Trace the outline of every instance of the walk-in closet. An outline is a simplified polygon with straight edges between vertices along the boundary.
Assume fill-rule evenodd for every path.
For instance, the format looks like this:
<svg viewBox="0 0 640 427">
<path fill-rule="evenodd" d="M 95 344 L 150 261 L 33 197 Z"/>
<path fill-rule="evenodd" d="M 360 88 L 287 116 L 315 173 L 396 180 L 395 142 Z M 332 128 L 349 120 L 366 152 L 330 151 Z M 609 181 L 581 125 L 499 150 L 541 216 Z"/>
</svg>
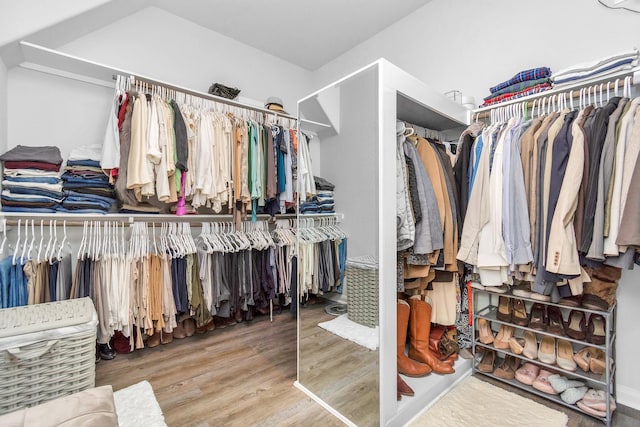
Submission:
<svg viewBox="0 0 640 427">
<path fill-rule="evenodd" d="M 640 0 L 543 0 L 534 6 L 513 1 L 373 0 L 306 2 L 120 0 L 62 1 L 27 0 L 0 5 L 0 376 L 0 425 L 31 426 L 89 425 L 167 427 L 180 426 L 633 426 L 640 425 L 640 371 L 636 369 L 639 246 L 640 118 Z"/>
</svg>

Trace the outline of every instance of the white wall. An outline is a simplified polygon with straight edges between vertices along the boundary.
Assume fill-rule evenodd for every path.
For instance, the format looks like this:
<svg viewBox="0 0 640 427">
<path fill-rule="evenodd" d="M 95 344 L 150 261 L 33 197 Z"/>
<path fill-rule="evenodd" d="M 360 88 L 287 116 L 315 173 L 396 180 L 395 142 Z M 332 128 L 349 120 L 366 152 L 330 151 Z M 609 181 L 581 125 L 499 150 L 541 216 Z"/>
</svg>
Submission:
<svg viewBox="0 0 640 427">
<path fill-rule="evenodd" d="M 7 147 L 7 126 L 8 120 L 7 113 L 8 115 L 7 106 L 7 98 L 8 80 L 7 69 L 2 59 L 0 59 L 0 152 L 5 152 Z"/>
<path fill-rule="evenodd" d="M 49 145 L 58 146 L 61 150 L 63 157 L 67 158 L 71 149 L 78 146 L 100 144 L 104 141 L 104 136 L 114 90 L 110 88 L 59 77 L 17 67 L 9 70 L 8 77 L 8 143 L 7 147 L 11 148 L 17 145 Z"/>
<path fill-rule="evenodd" d="M 396 23 L 317 70 L 314 74 L 315 87 L 319 88 L 364 65 L 383 57 L 441 92 L 456 89 L 475 97 L 478 104 L 488 95 L 490 86 L 508 79 L 521 70 L 541 66 L 548 66 L 555 70 L 635 47 L 640 47 L 640 34 L 639 15 L 621 10 L 609 10 L 599 5 L 596 0 L 541 0 L 533 4 L 517 3 L 510 0 L 434 0 L 414 13 Z"/>
<path fill-rule="evenodd" d="M 276 96 L 282 99 L 288 112 L 295 116 L 297 100 L 310 93 L 311 73 L 299 67 L 154 7 L 149 7 L 59 48 L 62 51 L 129 71 L 189 88 L 206 92 L 212 83 L 217 82 L 242 89 L 241 97 L 257 100 L 261 107 L 268 96 Z"/>
<path fill-rule="evenodd" d="M 393 25 L 317 70 L 314 74 L 314 86 L 319 88 L 382 56 L 441 92 L 456 89 L 475 97 L 478 104 L 489 92 L 488 87 L 507 79 L 522 70 L 539 66 L 548 66 L 555 70 L 640 46 L 640 22 L 637 14 L 620 10 L 610 10 L 601 6 L 594 0 L 541 0 L 532 5 L 517 5 L 511 0 L 434 0 L 416 12 Z M 640 306 L 640 271 L 624 271 L 618 292 L 617 355 L 617 389 L 619 402 L 640 410 L 640 370 L 636 366 L 637 355 L 640 351 L 640 343 L 637 339 L 637 311 Z"/>
<path fill-rule="evenodd" d="M 13 41 L 18 40 L 51 25 L 55 24 L 89 10 L 102 4 L 109 2 L 111 0 L 60 0 L 56 1 L 44 0 L 22 0 L 18 1 L 8 0 L 0 0 L 0 5 L 2 12 L 0 15 L 0 46 Z"/>
</svg>

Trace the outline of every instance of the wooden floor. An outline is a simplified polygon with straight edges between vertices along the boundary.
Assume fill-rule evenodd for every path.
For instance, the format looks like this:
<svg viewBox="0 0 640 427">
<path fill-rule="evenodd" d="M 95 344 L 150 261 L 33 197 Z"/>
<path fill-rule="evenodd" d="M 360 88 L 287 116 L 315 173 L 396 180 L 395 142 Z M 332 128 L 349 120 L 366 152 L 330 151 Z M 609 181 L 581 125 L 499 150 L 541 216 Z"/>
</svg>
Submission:
<svg viewBox="0 0 640 427">
<path fill-rule="evenodd" d="M 299 426 L 306 425 L 339 426 L 345 425 L 292 384 L 296 378 L 296 320 L 287 312 L 274 316 L 273 324 L 265 317 L 175 341 L 170 344 L 119 355 L 112 361 L 100 361 L 96 367 L 96 386 L 111 384 L 115 391 L 143 380 L 150 381 L 169 427 L 196 426 Z"/>
<path fill-rule="evenodd" d="M 335 318 L 325 312 L 323 303 L 309 306 L 302 310 L 302 327 L 300 331 L 301 350 L 300 375 L 300 383 L 310 390 L 351 421 L 361 426 L 376 426 L 379 422 L 379 353 L 368 349 L 320 328 L 317 324 Z"/>
<path fill-rule="evenodd" d="M 118 355 L 113 361 L 101 361 L 96 366 L 96 386 L 111 384 L 115 391 L 146 379 L 151 384 L 169 427 L 208 426 L 340 426 L 344 424 L 294 386 L 296 375 L 296 322 L 289 312 L 274 316 L 273 324 L 264 317 L 180 340 L 153 348 L 140 350 L 127 355 Z M 564 412 L 569 416 L 569 427 L 601 427 L 604 423 L 564 407 L 498 383 L 498 385 Z M 628 427 L 640 425 L 637 411 L 621 408 L 614 415 L 614 427 Z M 310 306 L 301 310 L 308 316 L 323 316 L 320 307 Z M 342 411 L 351 406 L 354 410 L 366 408 L 366 404 L 346 401 Z M 357 393 L 351 397 L 357 399 Z"/>
</svg>

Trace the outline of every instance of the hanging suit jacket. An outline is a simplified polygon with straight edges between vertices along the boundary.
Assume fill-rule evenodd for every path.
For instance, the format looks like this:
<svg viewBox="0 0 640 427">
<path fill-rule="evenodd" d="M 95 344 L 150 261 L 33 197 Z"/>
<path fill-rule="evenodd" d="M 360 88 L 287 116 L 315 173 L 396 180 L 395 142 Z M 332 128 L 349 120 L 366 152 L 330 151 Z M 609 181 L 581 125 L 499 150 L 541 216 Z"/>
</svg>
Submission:
<svg viewBox="0 0 640 427">
<path fill-rule="evenodd" d="M 556 207 L 551 222 L 546 263 L 546 271 L 564 275 L 580 275 L 580 267 L 573 223 L 578 201 L 579 190 L 582 180 L 584 165 L 584 133 L 580 125 L 580 121 L 585 111 L 581 111 L 572 125 L 571 131 L 573 139 Z"/>
</svg>

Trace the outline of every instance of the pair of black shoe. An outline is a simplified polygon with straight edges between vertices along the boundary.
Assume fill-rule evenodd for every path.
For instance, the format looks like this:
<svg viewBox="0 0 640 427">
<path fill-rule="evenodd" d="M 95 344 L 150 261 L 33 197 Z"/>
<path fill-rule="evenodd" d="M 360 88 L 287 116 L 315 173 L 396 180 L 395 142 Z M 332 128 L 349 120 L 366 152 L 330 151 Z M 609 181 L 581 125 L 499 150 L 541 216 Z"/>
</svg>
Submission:
<svg viewBox="0 0 640 427">
<path fill-rule="evenodd" d="M 96 344 L 96 363 L 102 360 L 111 360 L 115 358 L 116 354 L 115 350 L 111 348 L 112 347 L 108 344 Z"/>
</svg>

